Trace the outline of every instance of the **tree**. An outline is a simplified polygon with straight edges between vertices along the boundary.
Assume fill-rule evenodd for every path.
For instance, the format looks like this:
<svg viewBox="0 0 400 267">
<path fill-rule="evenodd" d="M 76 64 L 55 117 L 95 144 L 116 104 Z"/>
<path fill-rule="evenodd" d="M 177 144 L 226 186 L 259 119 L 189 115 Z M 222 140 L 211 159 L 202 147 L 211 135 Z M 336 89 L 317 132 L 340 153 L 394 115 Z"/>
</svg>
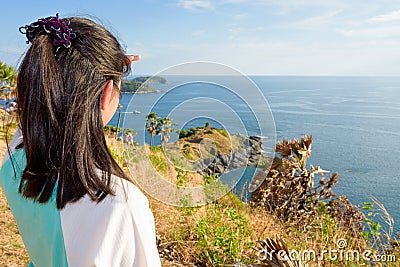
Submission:
<svg viewBox="0 0 400 267">
<path fill-rule="evenodd" d="M 134 130 L 130 128 L 125 128 L 123 131 L 122 135 L 127 135 L 129 133 L 133 136 L 137 135 L 137 132 Z"/>
<path fill-rule="evenodd" d="M 0 91 L 3 96 L 7 99 L 11 99 L 11 98 L 15 97 L 15 91 L 17 79 L 17 74 L 14 68 L 0 61 Z"/>
<path fill-rule="evenodd" d="M 150 146 L 153 146 L 153 142 L 154 136 L 159 129 L 160 126 L 157 119 L 157 114 L 154 112 L 150 112 L 146 117 L 146 129 L 149 133 L 151 137 L 150 140 Z"/>
<path fill-rule="evenodd" d="M 159 125 L 158 129 L 156 133 L 158 135 L 162 135 L 161 141 L 161 145 L 163 146 L 169 141 L 170 137 L 170 133 L 175 131 L 176 130 L 172 127 L 179 125 L 175 123 L 172 123 L 172 119 L 167 117 L 164 118 L 157 118 L 157 121 Z"/>
</svg>

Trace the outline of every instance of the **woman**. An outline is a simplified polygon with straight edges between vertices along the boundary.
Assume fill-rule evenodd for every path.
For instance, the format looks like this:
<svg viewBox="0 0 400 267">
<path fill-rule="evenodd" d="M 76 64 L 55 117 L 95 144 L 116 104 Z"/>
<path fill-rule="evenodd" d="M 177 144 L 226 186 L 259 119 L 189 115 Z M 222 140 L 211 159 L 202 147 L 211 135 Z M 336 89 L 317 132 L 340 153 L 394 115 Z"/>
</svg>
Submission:
<svg viewBox="0 0 400 267">
<path fill-rule="evenodd" d="M 48 17 L 20 28 L 31 44 L 19 68 L 17 86 L 17 104 L 20 127 L 10 145 L 0 172 L 0 183 L 5 193 L 31 260 L 30 266 L 161 266 L 155 240 L 154 220 L 146 198 L 130 181 L 108 151 L 103 129 L 115 112 L 119 102 L 121 78 L 130 72 L 130 65 L 134 57 L 125 55 L 116 38 L 103 27 L 88 19 L 75 17 L 61 19 L 57 16 Z"/>
</svg>

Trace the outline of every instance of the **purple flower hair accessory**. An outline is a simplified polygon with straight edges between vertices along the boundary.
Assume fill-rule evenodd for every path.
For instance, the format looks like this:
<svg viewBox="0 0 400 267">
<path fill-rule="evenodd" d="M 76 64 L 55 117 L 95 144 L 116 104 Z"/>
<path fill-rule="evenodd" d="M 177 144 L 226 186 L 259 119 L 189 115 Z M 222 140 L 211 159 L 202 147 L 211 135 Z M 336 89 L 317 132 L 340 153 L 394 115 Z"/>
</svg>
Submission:
<svg viewBox="0 0 400 267">
<path fill-rule="evenodd" d="M 40 19 L 32 24 L 23 26 L 19 28 L 20 33 L 25 34 L 27 38 L 26 44 L 32 43 L 35 37 L 42 34 L 46 34 L 50 36 L 52 45 L 55 49 L 55 57 L 61 47 L 68 48 L 71 46 L 71 39 L 75 39 L 76 35 L 69 26 L 70 21 L 66 19 L 60 19 L 57 12 L 56 16 L 52 16 Z"/>
</svg>

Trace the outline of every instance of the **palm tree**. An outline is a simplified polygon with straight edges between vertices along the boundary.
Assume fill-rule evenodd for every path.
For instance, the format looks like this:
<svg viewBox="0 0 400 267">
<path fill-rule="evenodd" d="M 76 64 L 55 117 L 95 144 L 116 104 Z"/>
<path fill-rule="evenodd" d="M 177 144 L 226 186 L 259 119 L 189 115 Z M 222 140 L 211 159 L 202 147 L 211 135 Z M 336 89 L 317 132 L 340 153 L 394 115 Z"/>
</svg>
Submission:
<svg viewBox="0 0 400 267">
<path fill-rule="evenodd" d="M 150 142 L 150 146 L 153 146 L 153 142 L 154 136 L 156 133 L 159 127 L 160 127 L 158 122 L 157 119 L 157 114 L 154 112 L 150 112 L 146 117 L 146 128 L 148 132 L 149 132 L 151 137 Z"/>
<path fill-rule="evenodd" d="M 6 100 L 15 97 L 15 91 L 17 78 L 17 74 L 14 68 L 0 61 L 0 92 Z"/>
<path fill-rule="evenodd" d="M 156 133 L 157 135 L 162 134 L 162 137 L 161 142 L 162 146 L 166 146 L 164 145 L 169 141 L 170 137 L 170 133 L 175 131 L 176 130 L 172 127 L 177 125 L 176 123 L 172 123 L 172 119 L 167 117 L 164 118 L 158 118 L 157 120 L 159 124 L 159 128 Z"/>
</svg>

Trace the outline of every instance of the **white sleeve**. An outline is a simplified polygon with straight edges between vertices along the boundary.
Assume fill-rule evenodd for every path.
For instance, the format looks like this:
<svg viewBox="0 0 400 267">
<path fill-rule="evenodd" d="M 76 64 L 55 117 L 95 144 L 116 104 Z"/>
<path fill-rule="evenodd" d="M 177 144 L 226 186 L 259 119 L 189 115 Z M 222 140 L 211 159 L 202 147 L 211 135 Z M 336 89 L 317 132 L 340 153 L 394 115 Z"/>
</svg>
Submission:
<svg viewBox="0 0 400 267">
<path fill-rule="evenodd" d="M 123 181 L 123 188 L 120 183 L 116 189 L 116 196 L 107 196 L 101 203 L 96 203 L 85 197 L 75 203 L 69 204 L 61 211 L 61 221 L 65 247 L 69 266 L 93 266 L 144 267 L 150 266 L 155 267 L 161 266 L 155 238 L 153 217 L 148 205 L 148 200 L 132 183 Z M 125 188 L 128 199 L 125 198 L 124 189 Z"/>
</svg>

